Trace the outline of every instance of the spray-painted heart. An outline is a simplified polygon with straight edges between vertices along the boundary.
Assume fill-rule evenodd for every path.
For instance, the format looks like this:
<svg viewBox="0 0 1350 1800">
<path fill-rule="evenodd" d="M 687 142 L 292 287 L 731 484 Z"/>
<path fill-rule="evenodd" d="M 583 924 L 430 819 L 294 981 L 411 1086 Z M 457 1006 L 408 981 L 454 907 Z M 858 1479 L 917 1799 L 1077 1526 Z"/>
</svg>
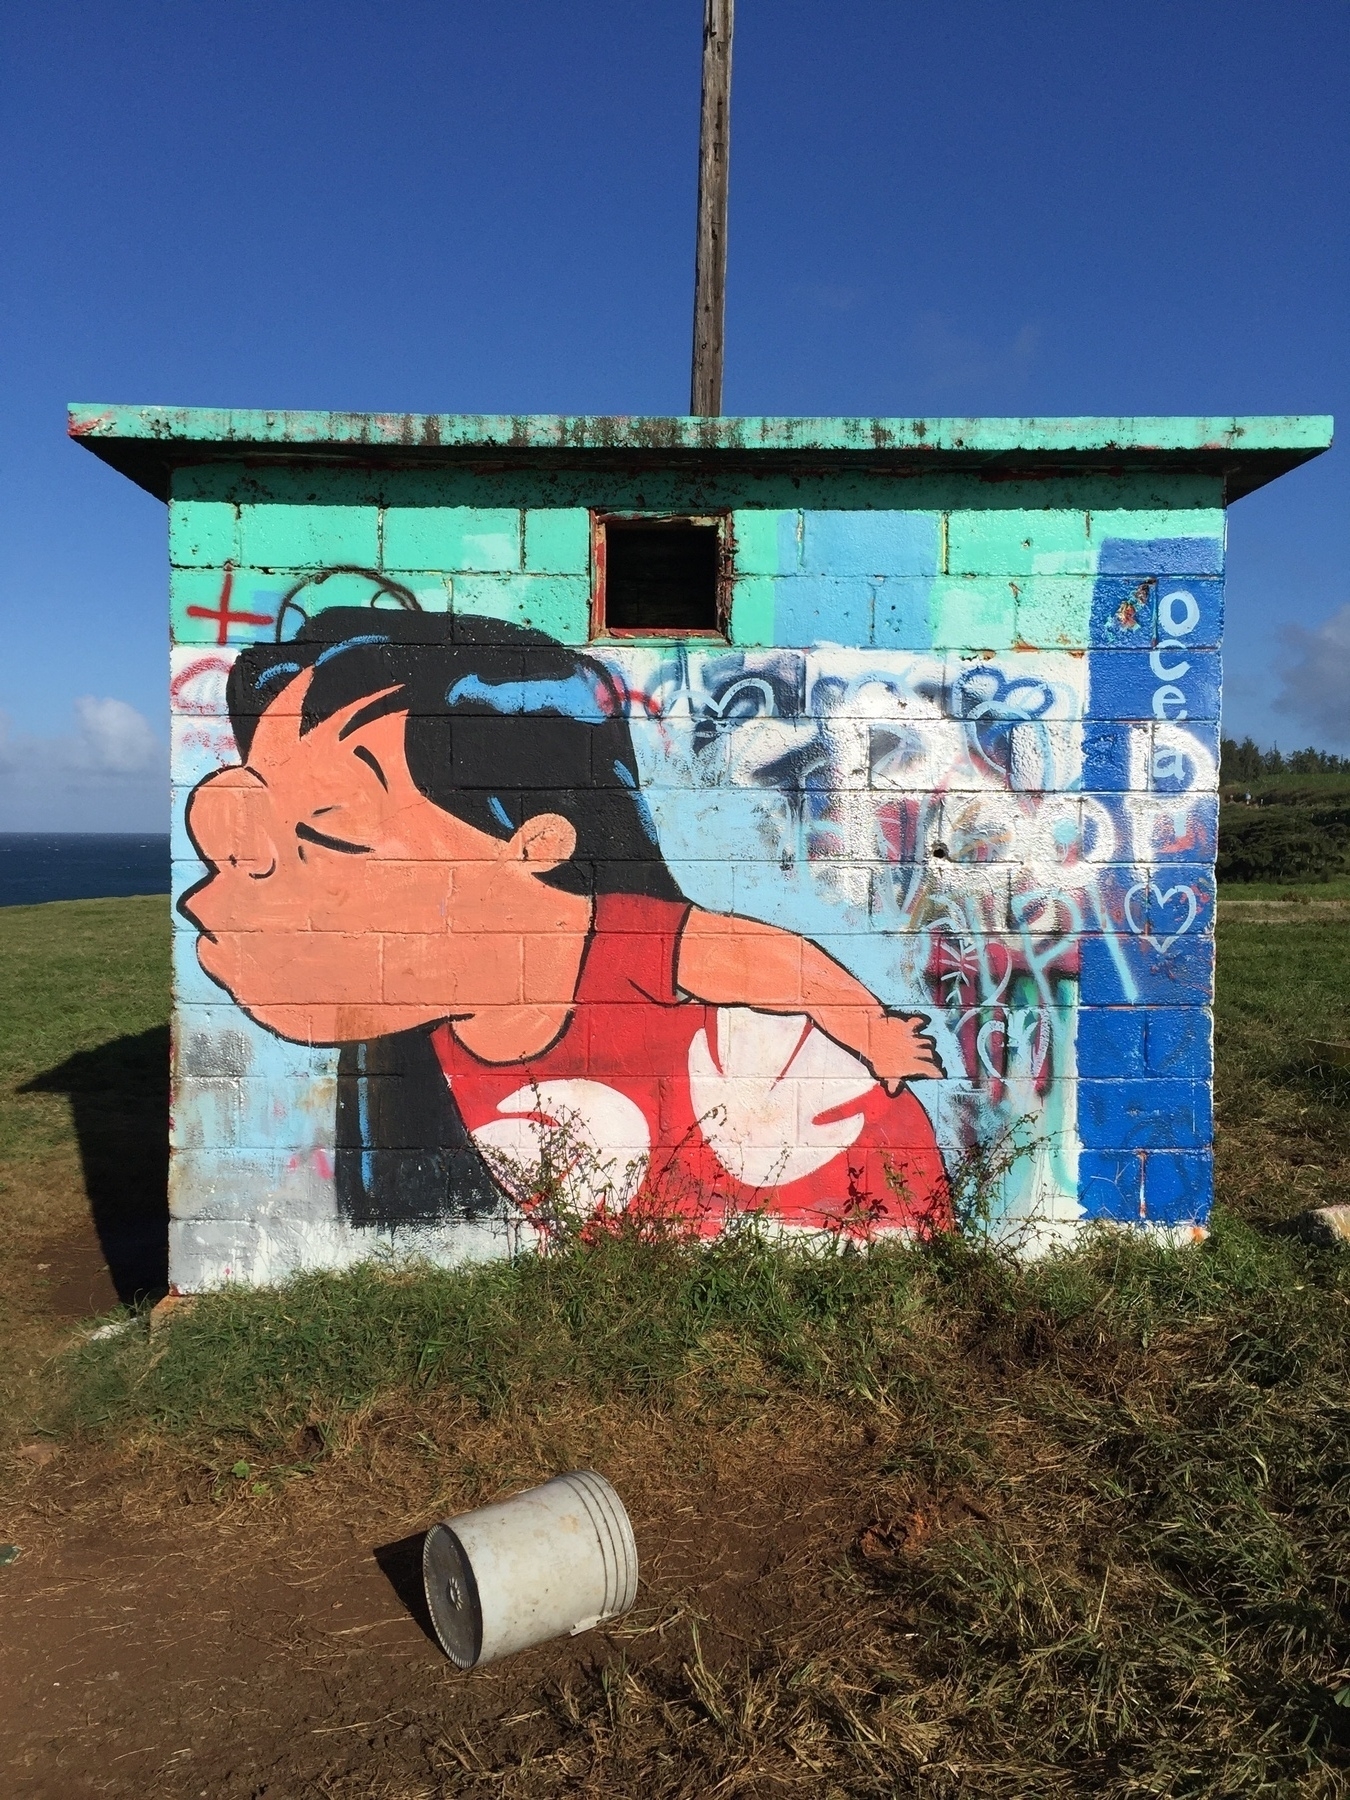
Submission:
<svg viewBox="0 0 1350 1800">
<path fill-rule="evenodd" d="M 976 938 L 953 929 L 953 936 L 940 931 L 932 941 L 930 974 L 935 981 L 949 989 L 946 1005 L 958 998 L 975 998 L 981 1006 L 993 1006 L 999 1002 L 1014 974 L 1014 960 L 1007 945 L 992 937 Z M 962 987 L 968 990 L 967 996 L 961 996 Z M 949 928 L 954 928 L 954 921 L 948 921 Z"/>
<path fill-rule="evenodd" d="M 1125 895 L 1123 907 L 1125 920 L 1130 930 L 1141 936 L 1161 954 L 1165 954 L 1176 941 L 1190 930 L 1198 914 L 1198 903 L 1195 890 L 1187 885 L 1180 885 L 1163 890 L 1155 883 L 1141 881 L 1132 886 Z M 1143 895 L 1156 901 L 1159 915 L 1166 909 L 1170 901 L 1179 898 L 1184 904 L 1186 911 L 1185 921 L 1176 932 L 1161 938 L 1146 931 L 1135 915 L 1134 904 Z"/>
</svg>

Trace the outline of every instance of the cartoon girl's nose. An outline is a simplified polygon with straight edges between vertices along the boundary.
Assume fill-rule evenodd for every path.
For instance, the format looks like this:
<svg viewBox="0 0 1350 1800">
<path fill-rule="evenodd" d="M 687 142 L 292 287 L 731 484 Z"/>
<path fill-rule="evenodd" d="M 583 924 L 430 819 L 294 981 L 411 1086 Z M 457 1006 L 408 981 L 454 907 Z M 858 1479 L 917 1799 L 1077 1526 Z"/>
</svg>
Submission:
<svg viewBox="0 0 1350 1800">
<path fill-rule="evenodd" d="M 246 766 L 220 770 L 201 784 L 190 798 L 186 819 L 189 836 L 203 858 L 223 870 L 236 870 L 262 880 L 277 867 L 277 853 L 273 830 L 273 811 L 264 779 Z"/>
</svg>

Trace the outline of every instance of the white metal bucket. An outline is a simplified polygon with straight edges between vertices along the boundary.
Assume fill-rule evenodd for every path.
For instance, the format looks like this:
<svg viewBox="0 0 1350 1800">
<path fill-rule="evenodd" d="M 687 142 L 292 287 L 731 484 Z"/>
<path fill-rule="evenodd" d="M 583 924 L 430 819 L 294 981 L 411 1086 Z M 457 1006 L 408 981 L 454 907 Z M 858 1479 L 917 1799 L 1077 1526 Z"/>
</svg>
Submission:
<svg viewBox="0 0 1350 1800">
<path fill-rule="evenodd" d="M 511 1498 L 438 1523 L 427 1533 L 423 1557 L 424 1580 L 431 1619 L 442 1647 L 455 1665 L 467 1669 L 568 1632 L 575 1634 L 630 1609 L 636 1594 L 638 1563 L 631 1523 L 619 1495 L 602 1475 L 586 1470 L 562 1475 Z"/>
</svg>

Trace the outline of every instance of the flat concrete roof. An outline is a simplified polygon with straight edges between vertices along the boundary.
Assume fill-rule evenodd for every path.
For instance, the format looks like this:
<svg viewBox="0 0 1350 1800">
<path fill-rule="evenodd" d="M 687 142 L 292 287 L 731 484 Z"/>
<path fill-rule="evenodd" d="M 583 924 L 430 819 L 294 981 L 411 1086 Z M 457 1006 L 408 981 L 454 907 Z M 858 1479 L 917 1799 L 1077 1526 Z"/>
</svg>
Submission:
<svg viewBox="0 0 1350 1800">
<path fill-rule="evenodd" d="M 168 499 L 171 472 L 177 467 L 228 462 L 257 465 L 308 464 L 384 467 L 467 465 L 638 468 L 868 469 L 898 473 L 962 472 L 995 480 L 1073 473 L 1155 470 L 1221 475 L 1226 501 L 1240 498 L 1329 448 L 1334 424 L 1329 416 L 1102 418 L 835 418 L 482 415 L 290 411 L 75 404 L 69 408 L 69 435 L 160 499 Z"/>
</svg>

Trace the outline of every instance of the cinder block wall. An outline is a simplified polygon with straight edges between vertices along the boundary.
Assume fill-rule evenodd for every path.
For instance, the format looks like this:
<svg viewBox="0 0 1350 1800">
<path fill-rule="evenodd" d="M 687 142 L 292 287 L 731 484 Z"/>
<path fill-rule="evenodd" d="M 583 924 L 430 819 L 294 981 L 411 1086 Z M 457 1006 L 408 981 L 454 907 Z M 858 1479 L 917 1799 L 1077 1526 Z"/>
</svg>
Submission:
<svg viewBox="0 0 1350 1800">
<path fill-rule="evenodd" d="M 931 1135 L 958 1203 L 982 1154 L 995 1227 L 1048 1242 L 1104 1217 L 1185 1234 L 1205 1218 L 1211 1191 L 1211 1003 L 1224 524 L 1220 481 L 1207 475 L 1086 475 L 1020 483 L 971 477 L 507 470 L 356 470 L 207 464 L 175 471 L 170 509 L 175 895 L 199 888 L 207 869 L 184 824 L 189 796 L 212 772 L 242 760 L 227 708 L 227 678 L 242 649 L 272 640 L 288 592 L 310 614 L 380 598 L 377 576 L 411 593 L 426 614 L 526 626 L 604 665 L 624 703 L 642 802 L 673 889 L 711 918 L 759 920 L 825 955 L 886 1009 L 921 1018 L 943 1073 L 906 1083 L 915 1160 Z M 355 1072 L 339 1046 L 300 1043 L 259 1022 L 200 966 L 196 926 L 177 911 L 171 1279 L 185 1291 L 227 1280 L 272 1281 L 301 1266 L 339 1266 L 384 1248 L 448 1259 L 503 1253 L 539 1229 L 523 1177 L 503 1177 L 502 1144 L 523 1168 L 549 1106 L 506 1109 L 504 1131 L 469 1123 L 465 1154 L 487 1147 L 499 1204 L 480 1185 L 398 1214 L 363 1190 L 360 1105 L 417 1088 L 407 1070 Z M 792 1227 L 867 1232 L 915 1227 L 903 1130 L 869 1124 L 849 1145 L 850 1107 L 886 1112 L 865 1065 L 802 1014 L 757 1012 L 752 991 L 707 999 L 702 1094 L 729 1116 L 703 1132 L 761 1198 Z M 592 510 L 729 514 L 734 547 L 728 642 L 590 641 Z M 591 1107 L 590 1089 L 617 1080 L 597 1043 L 552 1116 L 610 1157 L 611 1197 L 677 1085 L 694 1078 L 653 1041 L 651 1068 L 624 1065 L 628 1111 Z M 780 1170 L 816 1163 L 838 1126 L 837 1203 L 779 1206 Z M 597 1200 L 594 1177 L 577 1176 L 570 1196 L 582 1207 Z M 233 955 L 250 954 L 237 917 Z"/>
</svg>

